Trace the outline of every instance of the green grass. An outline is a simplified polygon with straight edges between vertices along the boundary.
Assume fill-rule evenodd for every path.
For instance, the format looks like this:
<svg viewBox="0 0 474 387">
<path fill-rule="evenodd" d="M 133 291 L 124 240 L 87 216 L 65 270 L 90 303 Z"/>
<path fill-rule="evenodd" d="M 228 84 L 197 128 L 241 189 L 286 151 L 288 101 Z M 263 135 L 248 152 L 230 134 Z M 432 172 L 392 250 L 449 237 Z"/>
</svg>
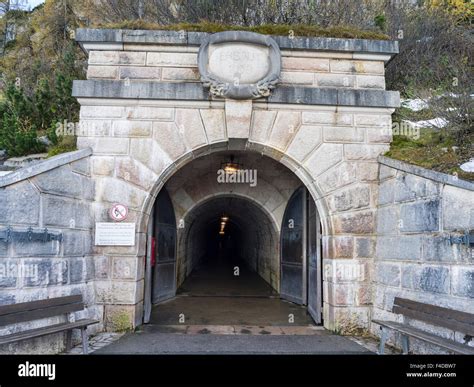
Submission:
<svg viewBox="0 0 474 387">
<path fill-rule="evenodd" d="M 384 155 L 386 156 L 429 169 L 453 175 L 457 174 L 458 177 L 465 180 L 474 181 L 474 173 L 465 172 L 459 168 L 459 165 L 467 161 L 474 156 L 473 152 L 474 134 L 467 138 L 463 145 L 456 148 L 454 139 L 443 131 L 431 129 L 421 129 L 419 139 L 413 139 L 406 136 L 394 136 L 390 150 Z"/>
<path fill-rule="evenodd" d="M 167 25 L 162 25 L 141 20 L 135 20 L 115 23 L 100 24 L 93 27 L 99 28 L 116 29 L 149 30 L 164 30 L 206 32 L 213 33 L 232 30 L 239 30 L 256 32 L 261 34 L 289 36 L 291 30 L 295 37 L 322 37 L 345 38 L 351 38 L 381 40 L 390 40 L 389 36 L 377 31 L 367 30 L 363 30 L 349 26 L 337 26 L 325 28 L 319 26 L 299 24 L 293 25 L 279 25 L 267 24 L 251 27 L 204 22 L 198 23 L 182 23 Z"/>
</svg>

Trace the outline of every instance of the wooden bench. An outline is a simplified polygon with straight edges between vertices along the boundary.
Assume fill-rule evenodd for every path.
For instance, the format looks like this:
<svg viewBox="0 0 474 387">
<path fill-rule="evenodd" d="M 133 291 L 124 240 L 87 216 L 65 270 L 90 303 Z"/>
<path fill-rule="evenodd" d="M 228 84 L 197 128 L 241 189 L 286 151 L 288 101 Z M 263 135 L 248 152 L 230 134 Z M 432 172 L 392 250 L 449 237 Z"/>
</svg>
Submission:
<svg viewBox="0 0 474 387">
<path fill-rule="evenodd" d="M 81 329 L 83 351 L 84 355 L 88 353 L 88 338 L 86 330 L 87 326 L 98 323 L 98 320 L 85 319 L 69 322 L 69 315 L 74 312 L 80 311 L 84 309 L 82 295 L 73 295 L 64 297 L 54 298 L 44 300 L 0 306 L 0 326 L 6 326 L 23 322 L 27 322 L 50 317 L 65 315 L 68 322 L 27 330 L 11 334 L 0 336 L 0 344 L 6 344 L 49 335 L 61 332 L 66 332 L 66 348 L 68 352 L 71 349 L 72 343 L 72 329 Z"/>
<path fill-rule="evenodd" d="M 459 311 L 405 299 L 396 297 L 393 304 L 392 313 L 400 314 L 411 319 L 421 321 L 432 325 L 450 329 L 465 334 L 464 340 L 464 344 L 458 343 L 415 328 L 407 324 L 389 321 L 383 321 L 373 320 L 373 322 L 379 325 L 382 331 L 380 345 L 379 353 L 383 354 L 386 341 L 388 337 L 388 328 L 401 333 L 403 354 L 409 353 L 409 336 L 441 347 L 453 353 L 462 354 L 474 354 L 474 348 L 467 345 L 474 335 L 474 314 Z"/>
</svg>

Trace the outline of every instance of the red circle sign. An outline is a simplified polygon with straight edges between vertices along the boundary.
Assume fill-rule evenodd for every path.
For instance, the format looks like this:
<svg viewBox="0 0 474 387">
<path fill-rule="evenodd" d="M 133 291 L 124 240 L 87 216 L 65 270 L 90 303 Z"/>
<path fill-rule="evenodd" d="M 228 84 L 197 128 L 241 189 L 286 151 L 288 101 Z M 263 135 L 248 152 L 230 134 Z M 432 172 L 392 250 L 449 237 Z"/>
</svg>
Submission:
<svg viewBox="0 0 474 387">
<path fill-rule="evenodd" d="M 128 209 L 125 205 L 119 204 L 115 204 L 110 208 L 109 212 L 109 216 L 115 221 L 121 221 L 125 220 L 128 214 Z"/>
</svg>

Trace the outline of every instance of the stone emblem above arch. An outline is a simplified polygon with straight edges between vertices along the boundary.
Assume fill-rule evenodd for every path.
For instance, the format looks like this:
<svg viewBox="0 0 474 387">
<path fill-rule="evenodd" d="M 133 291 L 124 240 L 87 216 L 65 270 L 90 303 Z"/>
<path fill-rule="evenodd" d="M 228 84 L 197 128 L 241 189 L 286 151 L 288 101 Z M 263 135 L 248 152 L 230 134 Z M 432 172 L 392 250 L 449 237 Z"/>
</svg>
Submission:
<svg viewBox="0 0 474 387">
<path fill-rule="evenodd" d="M 211 94 L 215 96 L 233 99 L 254 99 L 268 96 L 279 81 L 281 68 L 281 53 L 278 45 L 272 37 L 245 31 L 226 31 L 211 35 L 201 44 L 198 55 L 198 66 L 203 85 L 208 88 Z"/>
</svg>

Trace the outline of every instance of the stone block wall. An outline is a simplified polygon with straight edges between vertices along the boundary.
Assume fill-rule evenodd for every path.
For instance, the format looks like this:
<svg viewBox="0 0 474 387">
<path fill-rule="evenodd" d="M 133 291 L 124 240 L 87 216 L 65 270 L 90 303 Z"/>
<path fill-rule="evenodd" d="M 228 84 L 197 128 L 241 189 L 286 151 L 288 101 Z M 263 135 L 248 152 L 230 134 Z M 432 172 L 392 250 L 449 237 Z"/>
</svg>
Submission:
<svg viewBox="0 0 474 387">
<path fill-rule="evenodd" d="M 86 307 L 84 311 L 75 313 L 75 318 L 94 318 L 102 320 L 103 313 L 102 308 L 96 305 L 94 282 L 96 274 L 96 263 L 93 256 L 93 221 L 91 210 L 95 192 L 94 183 L 90 176 L 90 149 L 57 156 L 35 165 L 4 176 L 0 178 L 0 233 L 9 227 L 15 231 L 26 231 L 31 227 L 32 232 L 43 232 L 46 227 L 50 233 L 62 236 L 62 240 L 43 242 L 23 240 L 0 240 L 0 305 L 19 303 L 82 293 Z M 56 353 L 64 348 L 63 334 L 37 339 L 17 344 L 3 346 L 0 351 L 4 353 L 23 352 Z M 61 317 L 14 325 L 1 328 L 0 335 L 62 321 Z M 101 328 L 101 324 L 90 327 L 92 332 Z"/>
<path fill-rule="evenodd" d="M 401 317 L 391 313 L 394 297 L 400 297 L 470 313 L 474 313 L 474 249 L 462 244 L 450 244 L 449 236 L 459 236 L 470 230 L 474 230 L 474 184 L 459 180 L 455 177 L 431 171 L 386 158 L 381 158 L 377 221 L 377 243 L 375 263 L 373 319 L 383 319 L 396 320 Z M 407 319 L 410 324 L 438 335 L 463 342 L 463 334 Z M 412 350 L 416 353 L 435 353 L 440 351 L 438 348 L 413 340 Z M 391 338 L 393 344 L 400 346 L 399 338 L 394 335 Z M 372 324 L 372 331 L 378 335 L 378 325 Z"/>
<path fill-rule="evenodd" d="M 124 44 L 123 51 L 90 51 L 87 78 L 93 80 L 112 80 L 166 82 L 200 82 L 200 76 L 197 64 L 198 46 L 174 46 L 154 44 L 144 45 Z M 385 90 L 384 63 L 384 57 L 375 58 L 369 55 L 335 52 L 309 52 L 289 50 L 282 50 L 282 61 L 281 84 L 286 85 L 296 85 L 308 87 L 369 89 Z"/>
</svg>

